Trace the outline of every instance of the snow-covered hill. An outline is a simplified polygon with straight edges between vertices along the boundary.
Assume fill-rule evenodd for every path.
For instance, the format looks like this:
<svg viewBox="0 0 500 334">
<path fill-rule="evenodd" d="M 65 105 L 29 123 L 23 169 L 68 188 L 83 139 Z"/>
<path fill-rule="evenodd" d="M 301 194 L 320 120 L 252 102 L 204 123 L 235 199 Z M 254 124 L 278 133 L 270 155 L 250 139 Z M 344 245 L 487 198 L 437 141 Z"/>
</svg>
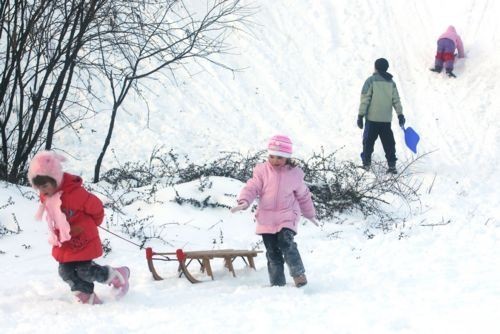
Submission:
<svg viewBox="0 0 500 334">
<path fill-rule="evenodd" d="M 142 102 L 129 100 L 119 116 L 111 146 L 120 161 L 146 159 L 155 146 L 161 145 L 189 155 L 193 161 L 211 160 L 224 151 L 254 152 L 265 148 L 267 138 L 279 131 L 293 138 L 296 155 L 305 158 L 322 147 L 329 151 L 338 150 L 339 159 L 357 160 L 361 149 L 361 132 L 355 125 L 361 85 L 373 70 L 374 59 L 387 57 L 401 96 L 407 122 L 422 136 L 418 154 L 433 152 L 420 159 L 416 169 L 424 183 L 421 208 L 393 231 L 370 238 L 369 224 L 357 212 L 346 217 L 343 226 L 324 221 L 321 229 L 304 223 L 296 239 L 304 260 L 310 284 L 303 289 L 267 287 L 266 256 L 258 255 L 256 272 L 237 266 L 237 279 L 230 276 L 221 266 L 215 270 L 216 281 L 195 285 L 177 277 L 175 265 L 162 267 L 166 280 L 154 283 L 147 268 L 143 251 L 102 231 L 102 237 L 110 239 L 114 251 L 98 263 L 130 265 L 132 272 L 130 294 L 120 302 L 113 301 L 107 287 L 97 286 L 97 291 L 107 303 L 93 308 L 76 304 L 57 274 L 57 263 L 50 257 L 45 225 L 32 219 L 37 203 L 19 195 L 29 189 L 0 185 L 0 224 L 14 230 L 18 222 L 22 233 L 0 237 L 0 329 L 2 333 L 98 333 L 163 333 L 302 333 L 321 332 L 352 333 L 496 333 L 498 329 L 499 290 L 500 230 L 499 161 L 500 96 L 497 76 L 500 66 L 499 2 L 485 0 L 445 1 L 352 0 L 252 1 L 260 7 L 250 32 L 235 34 L 231 41 L 241 53 L 224 61 L 245 71 L 233 73 L 207 66 L 207 71 L 191 76 L 178 73 L 178 86 L 151 86 L 148 94 L 149 120 Z M 252 212 L 233 215 L 222 209 L 199 210 L 170 203 L 175 189 L 159 189 L 156 204 L 137 201 L 125 209 L 129 219 L 150 216 L 151 227 L 164 232 L 169 244 L 151 243 L 159 250 L 227 248 L 249 248 L 261 239 L 253 234 Z M 68 169 L 90 179 L 107 121 L 103 114 L 82 129 L 80 140 L 62 132 L 54 142 L 80 159 L 67 162 Z M 457 80 L 430 72 L 434 57 L 436 37 L 453 23 L 464 42 L 467 58 L 456 61 Z M 215 178 L 209 194 L 230 205 L 242 185 L 234 180 Z M 416 157 L 404 146 L 401 131 L 394 126 L 400 163 Z M 196 182 L 175 187 L 185 196 L 199 197 Z M 103 165 L 105 170 L 117 164 L 110 152 Z M 381 145 L 377 142 L 374 160 L 384 160 Z"/>
<path fill-rule="evenodd" d="M 361 132 L 355 125 L 361 85 L 372 72 L 374 59 L 386 57 L 399 88 L 407 121 L 422 137 L 418 153 L 432 152 L 421 166 L 422 172 L 437 176 L 438 184 L 442 180 L 446 189 L 458 182 L 456 193 L 475 191 L 474 197 L 498 189 L 500 178 L 495 174 L 500 156 L 498 145 L 500 139 L 498 111 L 500 104 L 497 75 L 500 62 L 494 55 L 500 52 L 498 21 L 495 14 L 500 12 L 500 4 L 492 1 L 418 1 L 308 1 L 260 1 L 250 31 L 232 35 L 231 40 L 241 54 L 223 59 L 228 65 L 245 70 L 234 73 L 207 65 L 206 70 L 191 77 L 181 72 L 177 76 L 178 87 L 166 82 L 167 86 L 153 85 L 148 99 L 149 113 L 142 102 L 130 99 L 119 116 L 111 147 L 120 160 L 147 159 L 155 146 L 174 148 L 176 152 L 188 154 L 193 161 L 211 160 L 224 151 L 254 152 L 264 148 L 268 137 L 277 132 L 289 134 L 294 141 L 296 156 L 306 157 L 323 147 L 328 151 L 340 150 L 338 155 L 340 159 L 357 160 L 361 147 Z M 107 120 L 103 114 L 82 130 L 81 141 L 62 133 L 56 145 L 72 152 L 77 144 L 76 156 L 82 158 L 69 166 L 91 178 L 96 157 L 102 145 L 98 138 L 105 135 Z M 466 58 L 456 61 L 457 80 L 452 80 L 427 70 L 433 65 L 436 39 L 451 24 L 455 25 L 465 44 Z M 412 153 L 405 148 L 400 130 L 395 126 L 398 156 L 402 162 L 412 158 Z M 104 163 L 104 170 L 117 164 L 115 158 L 109 150 Z M 384 160 L 381 147 L 377 144 L 374 159 Z"/>
</svg>

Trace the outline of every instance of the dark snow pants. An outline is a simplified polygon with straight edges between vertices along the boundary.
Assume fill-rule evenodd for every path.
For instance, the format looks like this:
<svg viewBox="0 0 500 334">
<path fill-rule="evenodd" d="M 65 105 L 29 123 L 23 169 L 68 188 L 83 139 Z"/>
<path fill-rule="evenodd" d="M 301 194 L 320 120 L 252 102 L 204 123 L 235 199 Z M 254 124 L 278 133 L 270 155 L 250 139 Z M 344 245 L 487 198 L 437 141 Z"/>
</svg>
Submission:
<svg viewBox="0 0 500 334">
<path fill-rule="evenodd" d="M 435 58 L 435 69 L 442 69 L 444 64 L 446 71 L 452 71 L 454 67 L 454 52 L 456 47 L 454 42 L 451 40 L 446 38 L 438 39 L 437 46 L 437 50 Z"/>
<path fill-rule="evenodd" d="M 295 232 L 288 228 L 284 228 L 276 234 L 262 234 L 262 238 L 266 249 L 267 264 L 270 282 L 271 286 L 284 286 L 286 282 L 284 271 L 284 263 L 286 262 L 291 276 L 294 277 L 304 274 L 305 270 L 298 250 L 297 245 L 294 241 Z"/>
<path fill-rule="evenodd" d="M 363 165 L 371 165 L 371 157 L 374 150 L 374 146 L 375 142 L 379 136 L 381 140 L 385 154 L 386 159 L 389 167 L 395 167 L 396 161 L 397 160 L 396 155 L 395 142 L 393 133 L 391 129 L 391 122 L 375 122 L 367 120 L 365 126 L 363 134 L 363 151 L 361 156 L 363 161 Z"/>
<path fill-rule="evenodd" d="M 69 284 L 71 291 L 78 291 L 90 294 L 94 291 L 94 286 L 93 282 L 96 281 L 100 283 L 103 283 L 107 281 L 109 277 L 109 267 L 99 265 L 92 261 L 80 261 L 74 262 L 60 263 L 58 271 L 60 276 L 65 282 Z"/>
</svg>

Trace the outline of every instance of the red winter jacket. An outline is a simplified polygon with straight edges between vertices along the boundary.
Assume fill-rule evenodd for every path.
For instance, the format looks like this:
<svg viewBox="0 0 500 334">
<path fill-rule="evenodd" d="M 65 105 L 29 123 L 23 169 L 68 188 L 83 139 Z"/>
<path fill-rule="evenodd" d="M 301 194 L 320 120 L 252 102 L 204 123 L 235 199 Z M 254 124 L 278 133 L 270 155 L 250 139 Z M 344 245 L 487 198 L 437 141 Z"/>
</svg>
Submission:
<svg viewBox="0 0 500 334">
<path fill-rule="evenodd" d="M 99 198 L 92 194 L 82 187 L 83 181 L 81 177 L 64 173 L 62 183 L 58 190 L 62 191 L 61 200 L 61 210 L 65 215 L 71 229 L 70 231 L 71 239 L 62 243 L 61 247 L 55 246 L 52 249 L 52 255 L 60 263 L 92 260 L 99 257 L 103 254 L 102 246 L 97 227 L 102 223 L 104 216 L 104 211 L 102 203 Z M 45 201 L 44 195 L 40 197 L 41 201 Z"/>
</svg>

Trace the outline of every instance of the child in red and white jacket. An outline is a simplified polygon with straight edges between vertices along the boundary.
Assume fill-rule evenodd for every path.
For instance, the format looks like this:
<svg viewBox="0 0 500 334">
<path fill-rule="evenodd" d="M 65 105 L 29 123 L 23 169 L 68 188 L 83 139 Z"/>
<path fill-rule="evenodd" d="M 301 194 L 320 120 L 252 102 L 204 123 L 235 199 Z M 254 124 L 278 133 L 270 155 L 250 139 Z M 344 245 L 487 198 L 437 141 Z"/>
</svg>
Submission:
<svg viewBox="0 0 500 334">
<path fill-rule="evenodd" d="M 284 269 L 284 262 L 288 265 L 290 274 L 293 278 L 296 286 L 300 287 L 307 284 L 304 266 L 294 240 L 301 214 L 317 225 L 315 218 L 315 211 L 310 192 L 304 181 L 304 172 L 291 161 L 292 143 L 288 137 L 283 135 L 276 135 L 271 138 L 268 144 L 268 162 L 257 164 L 253 171 L 253 176 L 241 191 L 237 200 L 238 205 L 232 208 L 231 212 L 247 209 L 257 197 L 259 202 L 255 217 L 257 222 L 256 233 L 261 235 L 266 249 L 267 265 L 271 286 L 282 286 L 286 284 Z"/>
<path fill-rule="evenodd" d="M 104 210 L 103 205 L 99 198 L 82 187 L 83 180 L 78 176 L 63 172 L 61 162 L 66 161 L 64 157 L 52 151 L 41 151 L 35 155 L 30 164 L 28 172 L 28 177 L 32 186 L 39 191 L 41 205 L 36 215 L 37 220 L 44 217 L 48 224 L 49 232 L 49 242 L 52 246 L 52 255 L 59 264 L 59 275 L 69 286 L 81 303 L 88 304 L 101 304 L 102 302 L 94 292 L 94 281 L 111 285 L 116 291 L 117 297 L 121 297 L 128 291 L 130 271 L 128 267 L 113 268 L 99 265 L 92 261 L 103 254 L 102 246 L 97 227 L 102 223 L 104 216 Z"/>
</svg>

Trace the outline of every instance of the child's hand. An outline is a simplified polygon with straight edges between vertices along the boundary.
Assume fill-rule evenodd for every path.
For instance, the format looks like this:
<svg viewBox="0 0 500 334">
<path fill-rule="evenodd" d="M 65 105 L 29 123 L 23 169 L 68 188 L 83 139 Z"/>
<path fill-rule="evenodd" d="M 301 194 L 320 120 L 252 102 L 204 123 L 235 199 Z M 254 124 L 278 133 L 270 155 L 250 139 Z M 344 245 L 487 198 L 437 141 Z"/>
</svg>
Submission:
<svg viewBox="0 0 500 334">
<path fill-rule="evenodd" d="M 238 211 L 245 210 L 247 209 L 249 205 L 248 204 L 246 201 L 240 201 L 238 205 L 233 207 L 230 209 L 231 213 L 234 213 Z"/>
</svg>

